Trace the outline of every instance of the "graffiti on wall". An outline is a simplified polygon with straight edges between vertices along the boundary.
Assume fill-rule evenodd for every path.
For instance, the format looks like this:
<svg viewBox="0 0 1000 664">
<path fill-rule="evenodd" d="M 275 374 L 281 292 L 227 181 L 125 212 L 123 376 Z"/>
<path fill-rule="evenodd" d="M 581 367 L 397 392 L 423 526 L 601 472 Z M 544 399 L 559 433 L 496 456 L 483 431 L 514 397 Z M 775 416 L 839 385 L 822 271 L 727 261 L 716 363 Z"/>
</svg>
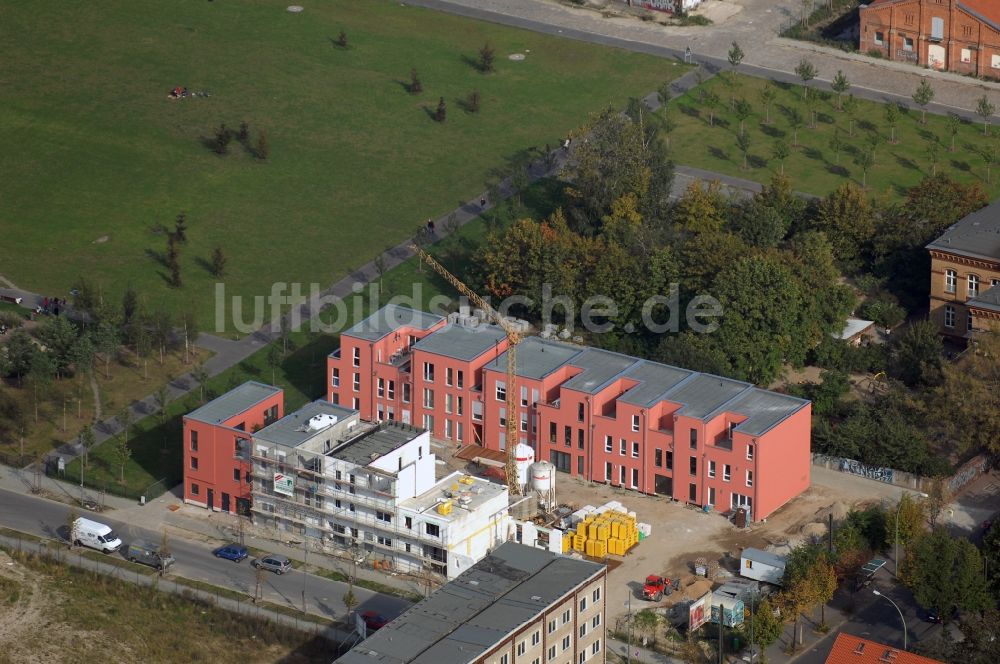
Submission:
<svg viewBox="0 0 1000 664">
<path fill-rule="evenodd" d="M 948 486 L 949 490 L 952 494 L 956 493 L 967 484 L 974 480 L 986 470 L 987 465 L 987 461 L 985 457 L 976 457 L 964 465 L 949 481 Z"/>
<path fill-rule="evenodd" d="M 894 476 L 894 469 L 888 468 L 871 466 L 851 459 L 841 459 L 841 471 L 861 476 L 873 480 L 893 484 Z"/>
</svg>

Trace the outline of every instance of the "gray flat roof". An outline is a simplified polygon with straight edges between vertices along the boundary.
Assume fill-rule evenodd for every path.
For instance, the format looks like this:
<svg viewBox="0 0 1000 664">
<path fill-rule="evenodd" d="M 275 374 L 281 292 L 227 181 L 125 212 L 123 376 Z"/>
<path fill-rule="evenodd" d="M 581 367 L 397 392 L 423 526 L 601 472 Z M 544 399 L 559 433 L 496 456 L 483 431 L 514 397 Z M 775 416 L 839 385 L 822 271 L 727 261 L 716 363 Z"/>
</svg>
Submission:
<svg viewBox="0 0 1000 664">
<path fill-rule="evenodd" d="M 443 317 L 433 314 L 393 304 L 388 304 L 377 311 L 364 320 L 356 324 L 342 334 L 375 342 L 402 327 L 411 327 L 421 330 L 426 330 L 444 319 Z"/>
<path fill-rule="evenodd" d="M 751 384 L 708 374 L 700 374 L 696 373 L 670 390 L 663 396 L 664 400 L 680 403 L 682 407 L 678 412 L 686 416 L 703 419 L 731 400 L 735 396 L 751 387 Z"/>
<path fill-rule="evenodd" d="M 281 392 L 281 388 L 279 388 L 254 381 L 248 381 L 211 401 L 197 409 L 185 415 L 186 418 L 211 424 L 219 424 L 246 411 L 260 402 Z"/>
<path fill-rule="evenodd" d="M 629 379 L 640 381 L 640 384 L 628 390 L 620 397 L 619 401 L 644 407 L 651 406 L 663 400 L 663 395 L 696 372 L 653 362 L 644 361 L 635 365 L 626 372 L 625 377 Z"/>
<path fill-rule="evenodd" d="M 495 349 L 499 341 L 505 338 L 505 333 L 499 327 L 492 325 L 482 325 L 472 328 L 451 324 L 431 334 L 414 344 L 413 348 L 444 356 L 467 361 L 473 360 L 488 351 Z"/>
<path fill-rule="evenodd" d="M 320 431 L 311 429 L 306 425 L 310 419 L 317 415 L 327 414 L 336 417 L 340 421 L 355 415 L 357 411 L 345 408 L 323 400 L 317 400 L 302 407 L 254 433 L 254 438 L 263 441 L 290 447 L 296 447 L 316 436 Z"/>
<path fill-rule="evenodd" d="M 784 567 L 786 563 L 786 559 L 776 554 L 755 548 L 744 548 L 741 553 L 741 557 L 765 564 L 775 567 Z"/>
<path fill-rule="evenodd" d="M 757 388 L 751 388 L 738 395 L 732 402 L 725 405 L 726 410 L 746 415 L 748 419 L 738 425 L 735 430 L 753 436 L 762 435 L 791 414 L 806 406 L 810 401 Z"/>
<path fill-rule="evenodd" d="M 926 248 L 972 257 L 996 261 L 1000 260 L 1000 201 L 997 201 L 963 218 L 951 226 L 939 237 L 931 243 Z"/>
<path fill-rule="evenodd" d="M 606 383 L 640 361 L 635 358 L 596 348 L 586 348 L 567 363 L 583 370 L 580 373 L 563 383 L 563 387 L 591 394 L 598 392 Z"/>
<path fill-rule="evenodd" d="M 517 347 L 517 362 L 516 371 L 518 376 L 533 379 L 540 379 L 566 364 L 573 358 L 585 349 L 581 347 L 536 337 L 526 337 Z M 507 354 L 505 352 L 486 366 L 491 370 L 500 371 L 506 371 Z"/>
<path fill-rule="evenodd" d="M 603 565 L 567 557 L 507 541 L 458 577 L 416 605 L 337 660 L 337 664 L 467 664 L 476 660 L 521 626 L 533 620 L 563 596 L 602 572 Z"/>
<path fill-rule="evenodd" d="M 393 421 L 387 421 L 380 424 L 379 428 L 371 430 L 345 442 L 327 454 L 331 457 L 361 466 L 367 465 L 379 457 L 395 450 L 413 439 L 425 430 Z"/>
<path fill-rule="evenodd" d="M 994 286 L 980 292 L 977 297 L 969 299 L 966 303 L 967 306 L 982 309 L 1000 312 L 1000 286 Z"/>
</svg>

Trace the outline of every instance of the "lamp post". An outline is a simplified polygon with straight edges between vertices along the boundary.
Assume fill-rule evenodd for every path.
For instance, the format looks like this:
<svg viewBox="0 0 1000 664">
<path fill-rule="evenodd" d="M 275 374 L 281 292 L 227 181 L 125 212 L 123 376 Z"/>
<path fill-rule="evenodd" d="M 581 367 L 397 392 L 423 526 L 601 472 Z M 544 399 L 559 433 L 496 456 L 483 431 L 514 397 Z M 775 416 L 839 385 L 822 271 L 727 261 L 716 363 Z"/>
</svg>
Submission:
<svg viewBox="0 0 1000 664">
<path fill-rule="evenodd" d="M 627 649 L 626 652 L 626 663 L 630 664 L 631 660 L 631 639 L 632 627 L 631 604 L 631 589 L 626 605 L 628 613 Z"/>
<path fill-rule="evenodd" d="M 899 607 L 893 600 L 876 589 L 873 589 L 873 594 L 877 596 L 882 597 L 892 604 L 899 614 L 902 623 L 904 640 L 902 649 L 907 650 L 907 629 L 905 619 Z"/>
</svg>

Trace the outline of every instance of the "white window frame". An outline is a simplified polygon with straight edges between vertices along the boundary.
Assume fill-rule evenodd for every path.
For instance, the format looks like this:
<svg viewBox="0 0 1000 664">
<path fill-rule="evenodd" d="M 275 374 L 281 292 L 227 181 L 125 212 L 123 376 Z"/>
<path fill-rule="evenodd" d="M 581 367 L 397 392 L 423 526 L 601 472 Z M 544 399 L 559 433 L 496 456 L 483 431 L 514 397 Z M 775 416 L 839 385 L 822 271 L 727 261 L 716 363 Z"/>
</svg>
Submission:
<svg viewBox="0 0 1000 664">
<path fill-rule="evenodd" d="M 605 452 L 610 454 L 613 453 L 613 449 L 614 445 L 613 437 L 609 435 L 605 435 Z"/>
<path fill-rule="evenodd" d="M 885 36 L 883 31 L 876 31 L 874 36 L 873 41 L 876 45 L 884 45 L 885 41 Z"/>
<path fill-rule="evenodd" d="M 632 414 L 631 428 L 633 432 L 640 432 L 640 416 L 637 414 Z"/>
<path fill-rule="evenodd" d="M 971 64 L 971 50 L 967 48 L 962 48 L 960 51 L 960 61 L 965 64 Z"/>
<path fill-rule="evenodd" d="M 753 460 L 755 451 L 754 449 L 754 445 L 755 444 L 751 443 L 747 445 L 746 458 L 748 460 Z"/>
<path fill-rule="evenodd" d="M 354 347 L 352 357 L 353 367 L 360 367 L 360 347 Z"/>
<path fill-rule="evenodd" d="M 749 469 L 745 471 L 746 473 L 745 483 L 747 487 L 753 487 L 753 471 Z"/>
<path fill-rule="evenodd" d="M 377 380 L 377 394 L 378 398 L 385 398 L 385 382 L 383 378 L 379 377 Z"/>
<path fill-rule="evenodd" d="M 591 629 L 595 629 L 599 627 L 601 623 L 601 615 L 598 613 L 592 618 L 591 623 Z"/>
<path fill-rule="evenodd" d="M 957 289 L 957 271 L 950 269 L 946 269 L 944 275 L 944 293 L 955 293 Z"/>
<path fill-rule="evenodd" d="M 713 460 L 709 460 L 707 474 L 709 478 L 716 478 L 716 462 Z"/>
<path fill-rule="evenodd" d="M 955 307 L 951 305 L 945 305 L 944 310 L 944 325 L 946 328 L 953 329 L 955 326 Z"/>
<path fill-rule="evenodd" d="M 423 388 L 423 407 L 430 410 L 434 408 L 434 391 L 429 388 Z"/>
<path fill-rule="evenodd" d="M 505 381 L 497 381 L 496 383 L 495 394 L 496 400 L 500 402 L 506 402 L 506 392 L 507 390 Z"/>
<path fill-rule="evenodd" d="M 731 466 L 728 464 L 723 464 L 723 481 L 727 482 L 731 482 Z"/>
<path fill-rule="evenodd" d="M 627 456 L 627 441 L 623 438 L 620 439 L 619 456 Z"/>
<path fill-rule="evenodd" d="M 352 383 L 353 385 L 353 392 L 360 392 L 360 373 L 354 371 Z"/>
<path fill-rule="evenodd" d="M 635 441 L 632 441 L 632 458 L 639 458 L 640 455 L 639 442 Z"/>
<path fill-rule="evenodd" d="M 335 368 L 332 370 L 331 381 L 331 386 L 335 388 L 340 388 L 340 381 L 339 368 Z"/>
<path fill-rule="evenodd" d="M 434 383 L 434 367 L 433 363 L 427 362 L 423 362 L 423 376 L 425 382 Z"/>
<path fill-rule="evenodd" d="M 902 50 L 908 52 L 912 52 L 914 49 L 914 42 L 913 38 L 909 37 L 903 37 L 903 45 Z"/>
<path fill-rule="evenodd" d="M 1000 69 L 1000 55 L 996 54 L 991 54 L 991 68 L 996 69 Z"/>
<path fill-rule="evenodd" d="M 967 298 L 973 298 L 979 295 L 980 279 L 978 275 L 974 274 L 969 274 L 967 278 Z"/>
<path fill-rule="evenodd" d="M 593 591 L 592 596 L 592 602 L 595 603 L 599 601 L 600 601 L 601 595 L 601 588 L 597 588 Z"/>
</svg>

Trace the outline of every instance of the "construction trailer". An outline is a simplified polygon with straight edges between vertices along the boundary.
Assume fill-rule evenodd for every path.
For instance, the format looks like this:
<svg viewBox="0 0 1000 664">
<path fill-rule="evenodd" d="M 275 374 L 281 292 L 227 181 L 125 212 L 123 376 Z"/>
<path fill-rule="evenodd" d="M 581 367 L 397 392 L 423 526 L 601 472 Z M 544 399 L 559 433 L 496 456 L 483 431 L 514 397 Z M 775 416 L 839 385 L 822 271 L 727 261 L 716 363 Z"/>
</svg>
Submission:
<svg viewBox="0 0 1000 664">
<path fill-rule="evenodd" d="M 755 548 L 744 548 L 741 554 L 740 567 L 740 575 L 747 578 L 780 586 L 785 569 L 786 559 L 782 556 Z"/>
</svg>

